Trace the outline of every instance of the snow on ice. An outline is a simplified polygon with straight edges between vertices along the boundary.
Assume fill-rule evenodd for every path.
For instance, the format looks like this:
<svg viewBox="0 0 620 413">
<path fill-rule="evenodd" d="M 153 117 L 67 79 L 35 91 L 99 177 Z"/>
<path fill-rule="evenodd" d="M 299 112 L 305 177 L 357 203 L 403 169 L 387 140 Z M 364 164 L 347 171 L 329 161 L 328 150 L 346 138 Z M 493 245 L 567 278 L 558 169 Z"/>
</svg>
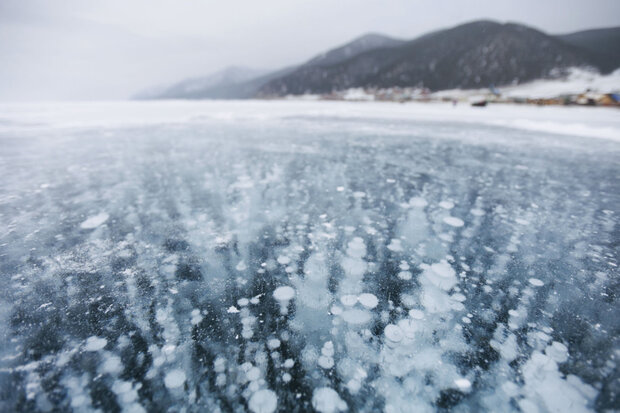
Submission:
<svg viewBox="0 0 620 413">
<path fill-rule="evenodd" d="M 90 217 L 80 224 L 81 229 L 93 229 L 98 227 L 104 223 L 109 219 L 109 215 L 107 213 L 103 212 L 91 217 Z"/>
<path fill-rule="evenodd" d="M 182 370 L 174 369 L 167 373 L 164 379 L 164 383 L 167 388 L 172 389 L 180 387 L 185 383 L 186 379 L 186 375 Z"/>
</svg>

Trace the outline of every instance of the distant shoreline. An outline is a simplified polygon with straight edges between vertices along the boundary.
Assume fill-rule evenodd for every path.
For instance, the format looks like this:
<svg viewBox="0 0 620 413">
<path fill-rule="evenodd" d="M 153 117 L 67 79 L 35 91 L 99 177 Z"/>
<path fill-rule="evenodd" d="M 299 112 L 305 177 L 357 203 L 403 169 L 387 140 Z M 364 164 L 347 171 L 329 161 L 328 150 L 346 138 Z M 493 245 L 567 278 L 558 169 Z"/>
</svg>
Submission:
<svg viewBox="0 0 620 413">
<path fill-rule="evenodd" d="M 491 104 L 485 108 L 478 108 L 463 104 L 455 106 L 446 102 L 367 102 L 300 100 L 289 99 L 265 100 L 161 100 L 139 101 L 60 102 L 0 103 L 0 110 L 4 115 L 0 125 L 0 136 L 8 137 L 23 133 L 30 133 L 34 136 L 77 128 L 85 130 L 98 129 L 112 132 L 120 128 L 151 127 L 175 125 L 202 128 L 212 124 L 232 123 L 251 124 L 257 121 L 266 126 L 292 122 L 308 122 L 320 128 L 324 118 L 339 119 L 347 124 L 353 124 L 371 118 L 396 124 L 403 122 L 441 123 L 483 124 L 488 126 L 567 136 L 602 139 L 620 143 L 620 118 L 614 108 L 592 110 L 588 107 L 578 106 L 543 106 L 508 104 Z"/>
</svg>

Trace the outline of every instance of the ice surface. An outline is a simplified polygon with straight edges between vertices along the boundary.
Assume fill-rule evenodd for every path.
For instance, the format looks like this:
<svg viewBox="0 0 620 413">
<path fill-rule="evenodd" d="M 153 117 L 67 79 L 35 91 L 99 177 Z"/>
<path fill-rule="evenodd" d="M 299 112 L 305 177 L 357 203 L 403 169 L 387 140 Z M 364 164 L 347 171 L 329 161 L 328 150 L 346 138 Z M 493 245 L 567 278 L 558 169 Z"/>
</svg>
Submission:
<svg viewBox="0 0 620 413">
<path fill-rule="evenodd" d="M 20 106 L 0 105 L 0 175 L 12 177 L 0 181 L 0 383 L 0 411 L 32 412 L 55 411 L 319 411 L 323 412 L 496 411 L 612 411 L 618 406 L 618 261 L 620 121 L 615 110 L 491 106 L 481 111 L 447 105 L 305 102 L 134 102 Z"/>
</svg>

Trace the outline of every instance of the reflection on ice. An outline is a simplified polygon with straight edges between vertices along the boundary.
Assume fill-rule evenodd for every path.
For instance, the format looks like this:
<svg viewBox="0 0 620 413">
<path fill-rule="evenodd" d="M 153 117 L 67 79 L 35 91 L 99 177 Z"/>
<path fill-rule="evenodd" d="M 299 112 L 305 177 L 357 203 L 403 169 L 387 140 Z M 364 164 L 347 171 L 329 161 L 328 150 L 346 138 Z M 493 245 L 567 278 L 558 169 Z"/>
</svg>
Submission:
<svg viewBox="0 0 620 413">
<path fill-rule="evenodd" d="M 236 123 L 214 120 L 201 123 L 100 129 L 67 129 L 40 136 L 1 136 L 0 173 L 13 178 L 0 183 L 2 296 L 1 304 L 0 411 L 237 411 L 400 412 L 440 410 L 554 412 L 604 410 L 618 405 L 617 254 L 620 192 L 617 143 L 567 137 L 557 146 L 557 137 L 479 125 L 450 125 L 419 122 L 321 118 L 321 122 L 296 117 L 276 122 L 252 120 Z"/>
</svg>

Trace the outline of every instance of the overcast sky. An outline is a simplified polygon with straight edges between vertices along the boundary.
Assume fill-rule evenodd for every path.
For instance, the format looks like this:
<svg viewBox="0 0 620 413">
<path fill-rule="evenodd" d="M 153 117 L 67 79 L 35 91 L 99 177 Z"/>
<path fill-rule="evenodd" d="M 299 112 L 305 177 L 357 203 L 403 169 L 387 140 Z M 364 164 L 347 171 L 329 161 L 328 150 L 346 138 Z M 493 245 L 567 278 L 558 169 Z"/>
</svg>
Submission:
<svg viewBox="0 0 620 413">
<path fill-rule="evenodd" d="M 145 88 L 172 83 L 185 78 L 204 75 L 230 65 L 270 69 L 302 62 L 319 53 L 368 32 L 378 32 L 401 38 L 412 38 L 428 31 L 482 18 L 525 23 L 551 33 L 562 33 L 597 27 L 620 26 L 620 0 L 314 0 L 310 1 L 290 0 L 0 0 L 0 100 L 124 99 Z"/>
</svg>

